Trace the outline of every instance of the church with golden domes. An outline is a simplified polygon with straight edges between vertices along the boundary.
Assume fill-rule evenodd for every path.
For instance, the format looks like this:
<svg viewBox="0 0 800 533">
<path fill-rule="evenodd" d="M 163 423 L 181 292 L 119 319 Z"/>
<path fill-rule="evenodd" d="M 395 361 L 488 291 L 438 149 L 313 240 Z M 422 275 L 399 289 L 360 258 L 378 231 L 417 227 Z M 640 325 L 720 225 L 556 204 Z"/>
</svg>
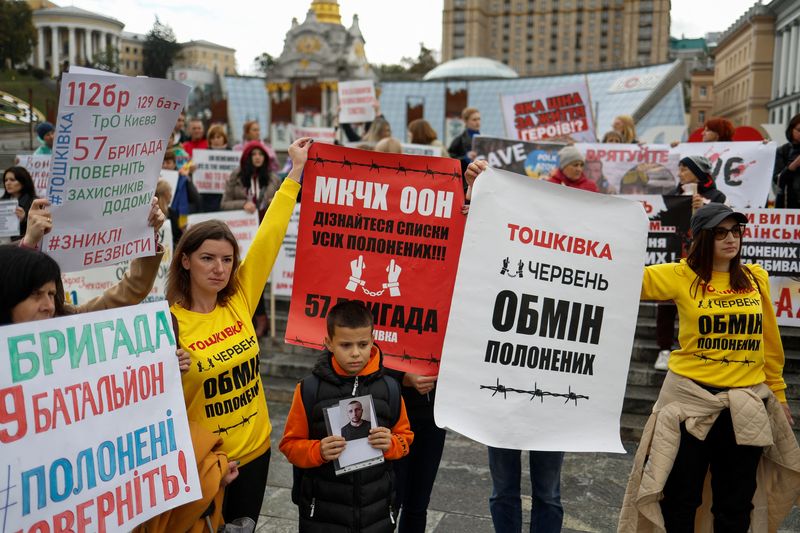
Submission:
<svg viewBox="0 0 800 533">
<path fill-rule="evenodd" d="M 330 125 L 337 107 L 337 86 L 339 81 L 377 78 L 367 59 L 365 52 L 365 43 L 355 14 L 349 29 L 342 25 L 338 2 L 334 0 L 313 0 L 302 24 L 295 19 L 286 35 L 283 51 L 267 75 L 267 84 L 271 105 L 270 113 L 272 124 L 295 124 L 310 127 L 324 127 Z"/>
</svg>

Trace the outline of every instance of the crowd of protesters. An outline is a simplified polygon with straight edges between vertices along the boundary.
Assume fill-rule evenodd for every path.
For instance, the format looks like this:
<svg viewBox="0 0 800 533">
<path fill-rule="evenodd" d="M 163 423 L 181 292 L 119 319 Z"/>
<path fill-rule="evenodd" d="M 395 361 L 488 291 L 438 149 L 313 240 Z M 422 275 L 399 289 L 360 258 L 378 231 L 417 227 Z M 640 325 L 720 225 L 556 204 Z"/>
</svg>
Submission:
<svg viewBox="0 0 800 533">
<path fill-rule="evenodd" d="M 788 439 L 794 422 L 785 399 L 780 336 L 770 301 L 768 275 L 762 268 L 740 263 L 741 240 L 747 218 L 725 205 L 726 197 L 715 185 L 708 158 L 693 155 L 680 160 L 677 187 L 669 194 L 692 195 L 692 241 L 684 257 L 675 263 L 646 267 L 641 289 L 642 299 L 660 301 L 657 314 L 658 355 L 654 368 L 668 372 L 636 458 L 620 520 L 620 531 L 641 531 L 642 517 L 656 518 L 668 533 L 693 531 L 707 472 L 711 470 L 711 518 L 715 531 L 748 532 L 759 468 L 769 468 L 766 454 L 747 430 L 756 424 Z M 229 416 L 258 417 L 238 434 L 217 439 L 203 409 L 203 374 L 188 362 L 202 355 L 185 351 L 186 341 L 239 321 L 245 328 L 227 344 L 266 334 L 266 318 L 262 293 L 299 192 L 312 139 L 298 139 L 288 148 L 287 175 L 281 179 L 276 151 L 262 139 L 258 121 L 245 122 L 239 145 L 240 161 L 220 193 L 199 193 L 193 181 L 195 149 L 231 150 L 227 128 L 191 119 L 184 133 L 185 115 L 179 116 L 162 167 L 179 173 L 175 189 L 160 179 L 148 219 L 157 232 L 165 218 L 171 220 L 175 247 L 166 290 L 180 347 L 175 356 L 183 374 L 183 388 L 203 490 L 202 500 L 149 520 L 138 532 L 188 531 L 208 523 L 215 529 L 226 519 L 245 517 L 258 521 L 269 471 L 271 426 L 262 387 L 257 401 Z M 319 389 L 311 404 L 299 383 L 280 448 L 301 473 L 295 479 L 302 531 L 393 531 L 399 510 L 400 532 L 425 532 L 427 510 L 447 435 L 433 420 L 437 378 L 384 369 L 379 348 L 372 343 L 371 313 L 347 305 L 330 310 L 324 351 L 311 379 Z M 136 304 L 150 292 L 163 248 L 152 258 L 135 259 L 124 279 L 100 297 L 79 307 L 66 304 L 59 265 L 35 247 L 53 224 L 47 200 L 38 199 L 30 173 L 21 166 L 5 169 L 3 198 L 18 201 L 19 243 L 0 247 L 0 325 Z M 742 372 L 729 368 L 711 373 L 690 347 L 695 334 L 697 306 L 711 282 L 727 299 L 750 295 L 751 311 L 764 317 L 763 330 L 752 335 L 764 346 L 760 358 Z M 369 428 L 368 441 L 391 462 L 367 475 L 335 476 L 332 464 L 342 453 L 346 439 L 325 437 L 319 410 L 360 387 L 380 402 L 379 427 Z M 521 451 L 488 447 L 492 490 L 489 507 L 496 532 L 520 532 L 522 527 Z M 529 452 L 532 498 L 531 533 L 561 532 L 564 513 L 560 495 L 563 452 Z M 435 147 L 460 162 L 466 194 L 489 164 L 478 159 L 471 143 L 482 127 L 479 109 L 463 110 L 464 131 L 446 148 L 424 118 L 409 122 L 406 134 L 411 143 Z M 797 208 L 800 194 L 800 114 L 786 125 L 786 143 L 778 147 L 773 176 L 777 208 Z M 559 161 L 547 181 L 595 193 L 614 192 L 595 165 L 569 142 L 558 151 Z M 240 261 L 238 243 L 224 223 L 209 221 L 186 227 L 190 213 L 241 210 L 259 215 L 260 226 L 245 261 Z M 341 124 L 346 142 L 380 152 L 401 153 L 402 147 L 376 101 L 374 121 L 359 126 Z M 633 118 L 621 114 L 602 138 L 603 143 L 640 144 Z M 724 118 L 711 118 L 704 124 L 702 142 L 733 141 L 735 126 Z M 768 457 L 781 468 L 800 468 L 796 443 Z M 53 127 L 46 122 L 37 127 L 41 155 L 52 150 Z M 260 353 L 258 344 L 228 363 L 212 370 L 219 374 Z M 646 505 L 635 499 L 642 486 L 655 491 L 660 497 Z M 384 375 L 399 384 L 399 404 L 393 405 L 392 385 L 375 385 Z M 360 504 L 348 496 L 355 490 L 364 497 Z M 774 495 L 758 495 L 766 506 Z M 736 351 L 723 355 L 735 360 Z"/>
</svg>

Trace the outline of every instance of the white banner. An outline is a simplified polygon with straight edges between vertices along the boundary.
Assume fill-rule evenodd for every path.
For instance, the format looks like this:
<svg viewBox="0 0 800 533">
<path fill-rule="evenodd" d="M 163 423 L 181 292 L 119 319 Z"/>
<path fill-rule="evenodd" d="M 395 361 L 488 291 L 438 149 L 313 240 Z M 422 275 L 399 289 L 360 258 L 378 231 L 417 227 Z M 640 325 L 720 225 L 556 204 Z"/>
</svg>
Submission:
<svg viewBox="0 0 800 533">
<path fill-rule="evenodd" d="M 54 257 L 64 271 L 75 271 L 113 264 L 126 259 L 155 254 L 155 242 L 152 230 L 147 224 L 147 217 L 166 148 L 166 142 L 185 102 L 190 87 L 171 80 L 112 76 L 102 73 L 87 74 L 87 69 L 81 69 L 81 74 L 69 73 L 63 74 L 51 167 L 52 171 L 47 194 L 55 223 L 53 231 L 43 238 L 42 249 Z"/>
<path fill-rule="evenodd" d="M 273 294 L 277 296 L 291 296 L 293 284 L 297 239 L 299 227 L 300 208 L 300 204 L 297 204 L 294 209 L 281 247 L 273 267 L 270 280 Z"/>
<path fill-rule="evenodd" d="M 750 142 L 682 143 L 673 149 L 679 154 L 679 159 L 692 155 L 700 155 L 709 159 L 717 188 L 727 196 L 726 203 L 734 208 L 756 208 L 765 206 L 771 185 L 777 144 L 773 142 L 765 143 L 756 141 Z"/>
<path fill-rule="evenodd" d="M 188 216 L 187 223 L 187 228 L 200 222 L 216 219 L 222 221 L 227 224 L 233 233 L 240 247 L 240 258 L 244 259 L 251 243 L 254 238 L 259 226 L 258 212 L 248 213 L 243 210 L 236 210 L 234 211 L 223 211 L 217 212 L 192 214 Z"/>
<path fill-rule="evenodd" d="M 171 318 L 166 301 L 0 327 L 0 407 L 0 438 L 3 461 L 0 476 L 4 493 L 3 531 L 127 531 L 155 515 L 201 497 L 201 490 L 188 426 Z"/>
<path fill-rule="evenodd" d="M 292 136 L 293 140 L 305 137 L 310 137 L 316 141 L 334 144 L 335 138 L 335 128 L 315 127 L 304 127 L 292 125 Z"/>
<path fill-rule="evenodd" d="M 20 237 L 20 221 L 16 214 L 16 209 L 18 206 L 18 201 L 13 199 L 8 200 L 0 200 L 0 237 Z"/>
<path fill-rule="evenodd" d="M 596 142 L 595 130 L 588 87 L 584 82 L 520 94 L 500 96 L 507 138 L 531 141 L 539 141 L 554 138 L 571 139 L 578 142 Z"/>
<path fill-rule="evenodd" d="M 160 175 L 159 179 L 164 180 L 170 185 L 171 193 L 174 199 L 175 192 L 176 194 L 177 183 L 179 179 L 179 172 L 176 170 L 171 170 L 163 169 L 160 171 Z"/>
<path fill-rule="evenodd" d="M 81 305 L 94 298 L 102 295 L 106 290 L 119 282 L 128 271 L 130 267 L 130 260 L 126 260 L 115 265 L 72 273 L 63 273 L 62 278 L 65 294 L 69 302 L 76 305 Z M 142 301 L 147 302 L 160 301 L 166 299 L 166 285 L 168 272 L 172 257 L 173 243 L 171 224 L 167 219 L 160 230 L 159 239 L 165 251 L 161 261 L 156 279 L 150 294 Z"/>
<path fill-rule="evenodd" d="M 431 156 L 438 157 L 442 157 L 442 151 L 441 147 L 430 145 L 426 145 L 411 143 L 401 143 L 402 154 Z"/>
<path fill-rule="evenodd" d="M 226 184 L 233 171 L 239 167 L 242 151 L 194 149 L 192 160 L 197 166 L 193 174 L 193 182 L 199 193 L 215 193 L 220 194 L 224 193 Z"/>
<path fill-rule="evenodd" d="M 800 278 L 782 277 L 774 277 L 770 276 L 770 294 L 776 312 L 777 322 L 779 326 L 785 326 L 800 327 Z"/>
<path fill-rule="evenodd" d="M 649 219 L 638 202 L 572 189 L 490 168 L 477 180 L 469 213 L 444 345 L 435 408 L 436 423 L 487 445 L 509 449 L 624 452 L 620 439 L 619 425 L 638 310 Z"/>
<path fill-rule="evenodd" d="M 51 155 L 46 155 L 18 154 L 15 159 L 15 164 L 26 168 L 31 175 L 33 180 L 36 192 L 39 197 L 44 197 L 46 194 L 50 176 Z"/>
<path fill-rule="evenodd" d="M 340 106 L 339 119 L 339 123 L 360 123 L 373 121 L 375 117 L 375 111 L 373 107 L 375 96 L 374 82 L 371 80 L 358 80 L 356 81 L 346 81 L 338 83 L 338 97 Z"/>
<path fill-rule="evenodd" d="M 587 143 L 577 143 L 576 146 L 586 158 L 585 175 L 596 183 L 600 192 L 611 194 L 655 194 L 659 195 L 671 193 L 678 185 L 678 165 L 679 155 L 671 150 L 669 145 L 650 144 L 641 146 L 637 144 Z"/>
</svg>

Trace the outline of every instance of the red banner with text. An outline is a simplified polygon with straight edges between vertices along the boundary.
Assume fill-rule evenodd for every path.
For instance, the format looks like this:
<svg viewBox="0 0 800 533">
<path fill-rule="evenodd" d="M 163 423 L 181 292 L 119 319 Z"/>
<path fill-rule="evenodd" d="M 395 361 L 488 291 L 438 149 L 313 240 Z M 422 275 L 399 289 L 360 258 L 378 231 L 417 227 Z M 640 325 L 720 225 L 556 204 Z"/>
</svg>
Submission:
<svg viewBox="0 0 800 533">
<path fill-rule="evenodd" d="M 340 300 L 361 300 L 372 310 L 375 327 L 374 337 L 384 353 L 384 366 L 425 375 L 438 375 L 441 351 L 448 318 L 465 223 L 461 209 L 464 201 L 459 162 L 453 159 L 370 152 L 319 143 L 312 147 L 305 168 L 293 290 L 285 342 L 321 348 L 326 333 L 325 320 L 329 308 Z"/>
</svg>

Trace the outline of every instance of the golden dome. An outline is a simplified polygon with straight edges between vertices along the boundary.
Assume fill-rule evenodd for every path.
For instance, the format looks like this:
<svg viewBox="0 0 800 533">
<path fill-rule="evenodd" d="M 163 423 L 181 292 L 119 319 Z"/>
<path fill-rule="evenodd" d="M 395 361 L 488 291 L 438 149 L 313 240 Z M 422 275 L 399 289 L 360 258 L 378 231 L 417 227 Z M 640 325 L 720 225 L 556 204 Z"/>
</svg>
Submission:
<svg viewBox="0 0 800 533">
<path fill-rule="evenodd" d="M 338 0 L 313 0 L 310 9 L 314 11 L 318 22 L 336 24 L 341 24 L 341 17 L 339 11 Z"/>
</svg>

